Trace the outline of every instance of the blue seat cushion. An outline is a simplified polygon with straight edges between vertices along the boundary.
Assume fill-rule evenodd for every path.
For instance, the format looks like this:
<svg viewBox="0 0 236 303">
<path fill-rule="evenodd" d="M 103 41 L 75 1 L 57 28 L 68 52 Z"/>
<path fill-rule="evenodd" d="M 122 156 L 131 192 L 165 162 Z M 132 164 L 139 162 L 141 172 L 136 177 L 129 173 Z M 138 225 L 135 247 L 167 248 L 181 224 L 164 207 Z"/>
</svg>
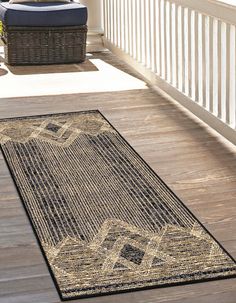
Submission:
<svg viewBox="0 0 236 303">
<path fill-rule="evenodd" d="M 48 3 L 37 2 L 33 3 L 11 4 L 5 2 L 0 3 L 0 19 L 5 25 L 10 26 L 43 26 L 47 27 L 54 26 L 72 26 L 85 25 L 87 22 L 87 8 L 83 5 L 75 2 L 65 3 L 60 2 Z"/>
</svg>

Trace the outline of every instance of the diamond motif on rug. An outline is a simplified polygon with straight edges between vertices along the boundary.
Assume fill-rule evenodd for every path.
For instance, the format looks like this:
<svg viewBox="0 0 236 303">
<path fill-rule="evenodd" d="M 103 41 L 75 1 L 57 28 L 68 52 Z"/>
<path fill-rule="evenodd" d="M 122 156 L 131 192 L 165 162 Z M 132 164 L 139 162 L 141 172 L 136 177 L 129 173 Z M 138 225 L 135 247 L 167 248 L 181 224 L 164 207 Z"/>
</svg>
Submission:
<svg viewBox="0 0 236 303">
<path fill-rule="evenodd" d="M 61 127 L 57 125 L 50 122 L 46 125 L 45 129 L 49 131 L 52 131 L 53 133 L 57 133 L 60 128 L 61 130 Z"/>
<path fill-rule="evenodd" d="M 120 253 L 120 257 L 125 258 L 125 259 L 134 263 L 138 265 L 140 265 L 142 262 L 145 252 L 129 244 L 125 244 Z"/>
</svg>

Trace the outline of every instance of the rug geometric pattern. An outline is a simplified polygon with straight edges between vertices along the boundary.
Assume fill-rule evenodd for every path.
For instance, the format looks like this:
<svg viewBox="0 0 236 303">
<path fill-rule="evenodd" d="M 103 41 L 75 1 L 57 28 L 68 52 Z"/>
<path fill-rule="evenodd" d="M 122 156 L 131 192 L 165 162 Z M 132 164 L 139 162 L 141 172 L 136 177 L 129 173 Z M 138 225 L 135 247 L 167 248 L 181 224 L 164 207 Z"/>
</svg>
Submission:
<svg viewBox="0 0 236 303">
<path fill-rule="evenodd" d="M 2 151 L 19 193 L 61 298 L 64 300 L 145 288 L 165 286 L 234 277 L 236 276 L 236 262 L 202 225 L 180 200 L 103 116 L 99 111 L 84 111 L 86 112 L 70 113 L 0 120 L 0 142 Z"/>
</svg>

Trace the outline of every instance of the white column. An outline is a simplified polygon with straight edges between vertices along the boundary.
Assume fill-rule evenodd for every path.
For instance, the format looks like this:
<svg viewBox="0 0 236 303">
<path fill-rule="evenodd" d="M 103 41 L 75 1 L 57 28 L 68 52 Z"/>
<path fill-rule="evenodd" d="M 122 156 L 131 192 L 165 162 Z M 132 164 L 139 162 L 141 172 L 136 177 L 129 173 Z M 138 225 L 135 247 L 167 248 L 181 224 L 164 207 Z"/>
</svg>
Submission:
<svg viewBox="0 0 236 303">
<path fill-rule="evenodd" d="M 84 5 L 87 6 L 88 10 L 88 27 L 89 31 L 99 32 L 99 33 L 103 32 L 103 25 L 102 6 L 102 0 L 80 0 L 79 2 Z"/>
</svg>

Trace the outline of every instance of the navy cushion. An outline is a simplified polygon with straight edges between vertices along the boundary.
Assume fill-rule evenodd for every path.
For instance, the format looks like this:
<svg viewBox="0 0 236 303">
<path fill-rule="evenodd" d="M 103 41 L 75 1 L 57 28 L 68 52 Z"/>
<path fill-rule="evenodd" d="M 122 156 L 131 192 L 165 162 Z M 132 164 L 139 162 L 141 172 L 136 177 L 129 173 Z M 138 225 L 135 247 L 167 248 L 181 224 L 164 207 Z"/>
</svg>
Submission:
<svg viewBox="0 0 236 303">
<path fill-rule="evenodd" d="M 84 5 L 77 3 L 73 2 L 69 3 L 56 2 L 52 3 L 42 3 L 38 2 L 32 3 L 15 4 L 3 3 L 3 1 L 0 5 L 0 20 L 4 22 L 5 25 L 12 26 L 68 26 L 85 25 L 87 22 L 87 9 Z"/>
</svg>

